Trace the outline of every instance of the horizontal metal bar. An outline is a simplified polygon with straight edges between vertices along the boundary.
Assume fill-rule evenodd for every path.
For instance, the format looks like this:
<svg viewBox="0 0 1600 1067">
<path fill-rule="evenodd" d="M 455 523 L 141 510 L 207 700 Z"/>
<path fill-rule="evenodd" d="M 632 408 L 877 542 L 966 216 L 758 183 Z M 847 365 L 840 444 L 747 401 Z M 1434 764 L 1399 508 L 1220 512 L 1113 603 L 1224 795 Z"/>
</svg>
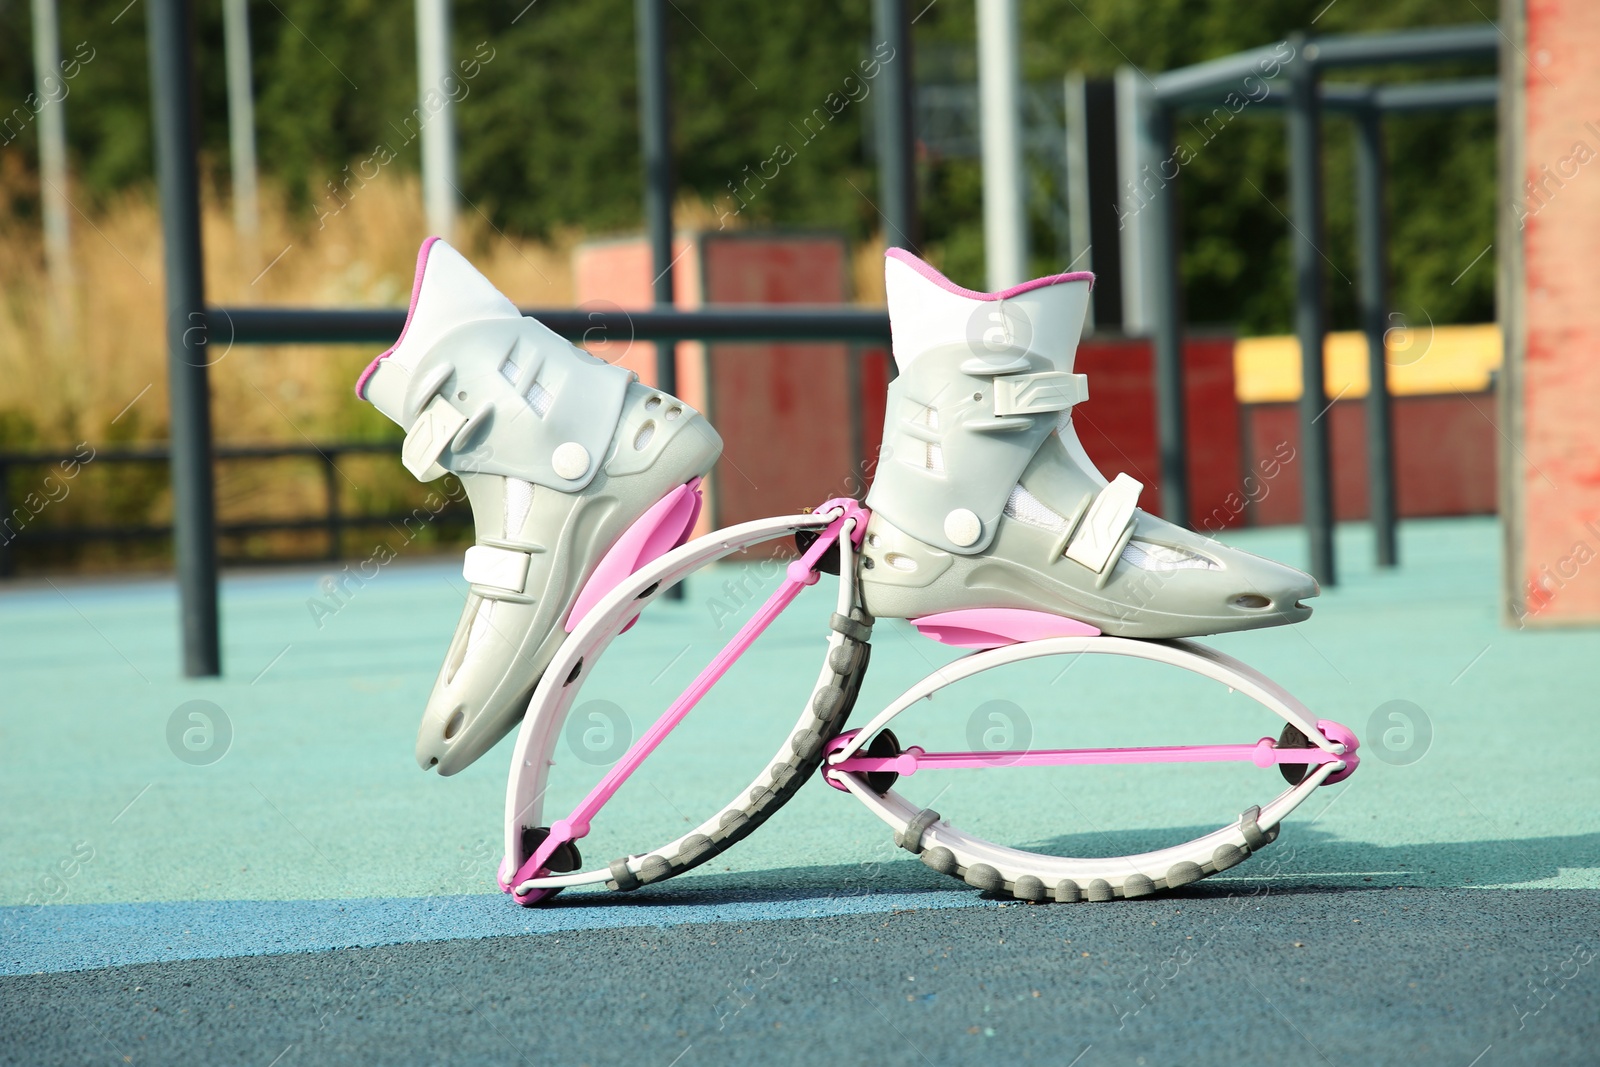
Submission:
<svg viewBox="0 0 1600 1067">
<path fill-rule="evenodd" d="M 1495 105 L 1499 98 L 1499 79 L 1486 77 L 1482 78 L 1413 83 L 1381 86 L 1376 89 L 1374 104 L 1380 111 L 1391 113 Z"/>
<path fill-rule="evenodd" d="M 1386 33 L 1333 35 L 1315 39 L 1306 46 L 1306 57 L 1321 67 L 1367 66 L 1394 63 L 1441 62 L 1472 58 L 1492 59 L 1498 57 L 1503 39 L 1496 23 L 1486 21 L 1481 24 L 1397 31 Z"/>
<path fill-rule="evenodd" d="M 1497 58 L 1502 40 L 1497 26 L 1491 22 L 1478 25 L 1412 30 L 1387 33 L 1336 35 L 1314 39 L 1305 47 L 1305 54 L 1286 61 L 1288 42 L 1279 42 L 1149 77 L 1158 103 L 1171 107 L 1185 107 L 1218 102 L 1219 92 L 1240 89 L 1246 76 L 1266 77 L 1263 71 L 1275 63 L 1282 67 L 1303 59 L 1325 68 L 1402 63 L 1440 62 L 1475 58 Z"/>
<path fill-rule="evenodd" d="M 1169 106 L 1179 106 L 1214 99 L 1218 90 L 1239 88 L 1247 76 L 1266 78 L 1262 68 L 1275 63 L 1282 67 L 1289 53 L 1287 43 L 1280 42 L 1236 53 L 1231 55 L 1154 75 L 1149 78 L 1157 103 Z"/>
<path fill-rule="evenodd" d="M 684 311 L 671 309 L 523 309 L 523 314 L 534 317 L 560 335 L 575 341 L 626 343 L 633 341 L 699 340 L 710 341 L 846 341 L 887 342 L 890 337 L 889 317 L 884 310 L 836 306 L 781 305 Z M 224 347 L 229 344 L 392 344 L 402 331 L 406 317 L 405 309 L 315 309 L 236 307 L 209 308 L 211 345 Z"/>
<path fill-rule="evenodd" d="M 1496 105 L 1499 93 L 1498 78 L 1484 77 L 1386 85 L 1374 85 L 1354 83 L 1324 83 L 1320 88 L 1320 102 L 1325 111 L 1336 113 L 1352 113 L 1372 108 L 1384 113 L 1397 113 L 1433 110 L 1443 110 Z M 1280 111 L 1287 103 L 1287 94 L 1273 94 L 1238 110 L 1238 114 L 1248 114 L 1248 109 L 1262 108 Z M 1221 105 L 1221 98 L 1197 102 L 1189 106 Z"/>
<path fill-rule="evenodd" d="M 214 449 L 214 457 L 220 459 L 254 459 L 333 456 L 344 454 L 394 454 L 400 451 L 401 441 L 390 442 L 346 442 L 317 445 L 253 445 L 219 446 Z M 55 452 L 0 453 L 0 466 L 17 465 L 32 465 L 76 461 L 82 466 L 99 462 L 164 462 L 170 459 L 170 446 L 156 445 L 129 449 L 98 449 L 87 462 L 77 453 Z"/>
<path fill-rule="evenodd" d="M 119 541 L 162 538 L 172 535 L 171 525 L 131 525 L 127 526 L 81 526 L 26 529 L 13 535 L 6 545 L 13 547 L 20 544 L 36 545 L 88 541 Z M 232 535 L 284 531 L 327 531 L 328 519 L 323 516 L 308 518 L 265 519 L 218 524 L 218 534 Z M 378 526 L 402 523 L 415 517 L 415 511 L 385 515 L 338 516 L 340 525 L 346 527 Z M 437 513 L 428 512 L 430 523 L 468 524 L 473 520 L 468 509 L 443 509 Z"/>
</svg>

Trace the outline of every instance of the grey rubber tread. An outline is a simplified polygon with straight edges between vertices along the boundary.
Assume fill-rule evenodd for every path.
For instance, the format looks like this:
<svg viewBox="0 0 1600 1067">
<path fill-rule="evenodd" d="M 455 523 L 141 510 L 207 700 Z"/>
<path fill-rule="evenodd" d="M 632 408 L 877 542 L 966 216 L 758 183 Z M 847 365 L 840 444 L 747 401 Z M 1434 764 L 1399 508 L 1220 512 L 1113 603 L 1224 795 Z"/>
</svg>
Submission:
<svg viewBox="0 0 1600 1067">
<path fill-rule="evenodd" d="M 870 660 L 870 646 L 834 626 L 842 642 L 830 651 L 827 663 L 834 676 L 816 690 L 809 704 L 815 715 L 795 729 L 785 744 L 790 756 L 772 764 L 740 794 L 748 798 L 742 806 L 724 811 L 716 831 L 710 835 L 700 834 L 685 840 L 672 858 L 652 853 L 641 863 L 636 883 L 653 884 L 681 874 L 717 856 L 753 832 L 792 797 L 822 764 L 826 744 L 841 731 L 855 703 Z M 847 621 L 860 633 L 870 635 L 873 618 L 858 607 Z M 606 883 L 609 888 L 622 888 L 614 870 L 612 879 Z"/>
<path fill-rule="evenodd" d="M 1049 899 L 1049 892 L 1041 879 L 1031 875 L 1024 875 L 1016 880 L 1011 889 L 1013 896 L 1022 900 L 1040 902 Z"/>
<path fill-rule="evenodd" d="M 1037 903 L 1052 901 L 1059 903 L 1103 902 L 1125 899 L 1135 899 L 1186 885 L 1236 865 L 1252 854 L 1253 850 L 1225 844 L 1217 849 L 1217 863 L 1199 864 L 1184 862 L 1173 865 L 1166 878 L 1155 879 L 1135 871 L 1115 883 L 1097 877 L 1084 886 L 1071 879 L 1061 879 L 1052 886 L 1036 875 L 1023 874 L 1013 882 L 1006 882 L 994 867 L 980 862 L 967 868 L 960 865 L 954 853 L 948 848 L 934 846 L 921 853 L 923 863 L 935 871 L 952 876 L 980 890 L 1009 896 L 1016 900 Z"/>
<path fill-rule="evenodd" d="M 1193 882 L 1205 877 L 1205 873 L 1199 865 L 1191 862 L 1181 862 L 1170 867 L 1166 879 L 1166 888 L 1176 888 Z"/>
<path fill-rule="evenodd" d="M 966 883 L 986 892 L 999 892 L 1005 888 L 1005 882 L 998 870 L 990 865 L 979 863 L 967 868 L 964 874 L 964 879 Z"/>
</svg>

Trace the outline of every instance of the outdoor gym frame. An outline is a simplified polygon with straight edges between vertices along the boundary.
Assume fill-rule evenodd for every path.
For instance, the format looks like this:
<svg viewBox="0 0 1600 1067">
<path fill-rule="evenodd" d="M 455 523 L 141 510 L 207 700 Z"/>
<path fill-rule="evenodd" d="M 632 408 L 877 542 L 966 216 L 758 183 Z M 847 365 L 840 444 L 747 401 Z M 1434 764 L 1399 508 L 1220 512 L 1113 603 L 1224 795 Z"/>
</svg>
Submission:
<svg viewBox="0 0 1600 1067">
<path fill-rule="evenodd" d="M 171 468 L 174 498 L 173 540 L 179 591 L 184 675 L 194 677 L 221 674 L 213 456 L 207 367 L 216 360 L 210 346 L 306 343 L 389 343 L 401 333 L 405 310 L 208 308 L 204 302 L 197 163 L 197 124 L 191 0 L 151 0 L 147 8 L 157 167 L 163 229 L 170 401 Z M 569 339 L 658 341 L 657 382 L 669 391 L 675 384 L 674 340 L 817 340 L 889 343 L 888 313 L 869 309 L 800 306 L 682 311 L 672 308 L 672 176 L 665 0 L 636 0 L 641 136 L 646 181 L 645 216 L 653 263 L 655 308 L 648 311 L 524 310 Z M 910 23 L 905 0 L 873 0 L 874 36 L 895 44 L 895 58 L 885 64 L 877 118 L 883 213 L 892 244 L 911 246 L 917 231 L 910 106 L 911 102 Z"/>
<path fill-rule="evenodd" d="M 208 308 L 204 298 L 197 162 L 198 130 L 191 0 L 151 0 L 147 7 L 151 85 L 164 246 L 174 550 L 179 589 L 184 674 L 191 677 L 221 674 L 212 435 L 208 375 L 212 344 L 387 343 L 401 332 L 404 310 Z M 1290 41 L 1289 145 L 1297 304 L 1296 327 L 1303 355 L 1300 410 L 1306 508 L 1313 572 L 1327 584 L 1334 580 L 1331 494 L 1322 349 L 1326 329 L 1321 252 L 1320 110 L 1325 107 L 1358 116 L 1363 327 L 1369 338 L 1369 438 L 1380 561 L 1394 561 L 1394 511 L 1388 403 L 1382 337 L 1386 302 L 1383 261 L 1381 113 L 1392 111 L 1479 105 L 1493 101 L 1493 83 L 1459 82 L 1382 88 L 1318 86 L 1322 68 L 1494 57 L 1499 51 L 1498 28 L 1488 26 Z M 657 341 L 657 382 L 670 390 L 675 378 L 674 340 L 823 340 L 885 343 L 891 338 L 887 313 L 868 309 L 787 307 L 682 311 L 672 308 L 671 143 L 665 0 L 635 0 L 646 228 L 652 255 L 654 308 L 648 311 L 528 310 L 565 337 Z M 1179 522 L 1188 514 L 1180 349 L 1183 322 L 1172 182 L 1160 181 L 1142 224 L 1144 255 L 1140 260 L 1152 310 L 1164 513 Z M 909 19 L 906 0 L 873 0 L 874 39 L 893 43 L 896 58 L 885 65 L 876 118 L 882 213 L 889 245 L 917 247 Z M 1137 109 L 1136 160 L 1158 166 L 1171 153 L 1173 114 L 1217 101 L 1281 43 L 1148 78 Z"/>
<path fill-rule="evenodd" d="M 1321 117 L 1323 109 L 1350 114 L 1356 122 L 1360 322 L 1368 344 L 1369 384 L 1366 401 L 1370 504 L 1380 566 L 1396 563 L 1394 468 L 1384 335 L 1388 308 L 1382 116 L 1387 113 L 1494 105 L 1499 95 L 1493 78 L 1374 87 L 1319 84 L 1323 69 L 1498 58 L 1502 37 L 1496 24 L 1315 38 L 1306 34 L 1216 60 L 1150 76 L 1124 77 L 1132 112 L 1131 173 L 1122 175 L 1125 188 L 1149 188 L 1150 202 L 1141 206 L 1134 268 L 1149 304 L 1155 354 L 1157 412 L 1163 513 L 1171 518 L 1189 514 L 1181 351 L 1184 311 L 1182 302 L 1175 184 L 1178 174 L 1165 175 L 1161 168 L 1173 158 L 1173 119 L 1180 111 L 1221 105 L 1228 94 L 1275 61 L 1289 74 L 1287 100 L 1262 99 L 1287 111 L 1291 241 L 1295 279 L 1295 331 L 1300 345 L 1302 386 L 1299 403 L 1304 517 L 1312 572 L 1325 586 L 1336 583 L 1331 476 L 1323 345 L 1328 330 L 1325 294 Z"/>
</svg>

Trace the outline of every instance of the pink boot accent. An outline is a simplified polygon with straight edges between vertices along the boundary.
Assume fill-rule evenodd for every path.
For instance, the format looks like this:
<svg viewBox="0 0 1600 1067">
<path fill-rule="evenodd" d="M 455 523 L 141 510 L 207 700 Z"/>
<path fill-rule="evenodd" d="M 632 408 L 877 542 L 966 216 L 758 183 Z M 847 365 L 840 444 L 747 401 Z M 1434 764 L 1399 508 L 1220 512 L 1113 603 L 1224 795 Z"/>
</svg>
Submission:
<svg viewBox="0 0 1600 1067">
<path fill-rule="evenodd" d="M 1073 619 L 1044 612 L 1011 608 L 985 609 L 965 609 L 939 613 L 909 620 L 924 636 L 954 647 L 985 649 L 1040 639 L 1073 636 L 1098 636 L 1101 630 Z"/>
<path fill-rule="evenodd" d="M 693 530 L 701 509 L 700 478 L 696 478 L 689 483 L 679 486 L 656 503 L 625 532 L 600 561 L 574 602 L 565 625 L 566 632 L 571 633 L 601 599 L 627 577 L 666 553 L 684 544 Z"/>
</svg>

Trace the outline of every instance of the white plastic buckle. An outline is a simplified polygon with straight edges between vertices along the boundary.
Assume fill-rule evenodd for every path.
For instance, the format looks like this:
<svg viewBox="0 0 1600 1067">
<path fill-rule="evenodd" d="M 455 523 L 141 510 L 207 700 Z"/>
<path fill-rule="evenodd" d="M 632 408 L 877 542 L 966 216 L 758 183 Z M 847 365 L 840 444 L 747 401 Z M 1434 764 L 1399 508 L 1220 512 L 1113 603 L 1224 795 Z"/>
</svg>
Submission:
<svg viewBox="0 0 1600 1067">
<path fill-rule="evenodd" d="M 403 441 L 401 456 L 404 467 L 421 481 L 429 481 L 442 475 L 444 471 L 436 462 L 468 419 L 442 399 L 436 398 L 421 414 Z"/>
<path fill-rule="evenodd" d="M 1143 485 L 1124 473 L 1119 475 L 1098 494 L 1066 547 L 1064 555 L 1097 573 L 1105 570 L 1113 555 L 1118 552 L 1131 523 Z"/>
<path fill-rule="evenodd" d="M 517 593 L 524 592 L 530 557 L 529 553 L 490 546 L 476 545 L 467 549 L 463 566 L 463 576 L 470 584 Z"/>
<path fill-rule="evenodd" d="M 999 416 L 1032 414 L 1065 410 L 1088 399 L 1087 375 L 1054 371 L 1045 372 L 998 377 L 994 380 L 995 414 Z"/>
</svg>

